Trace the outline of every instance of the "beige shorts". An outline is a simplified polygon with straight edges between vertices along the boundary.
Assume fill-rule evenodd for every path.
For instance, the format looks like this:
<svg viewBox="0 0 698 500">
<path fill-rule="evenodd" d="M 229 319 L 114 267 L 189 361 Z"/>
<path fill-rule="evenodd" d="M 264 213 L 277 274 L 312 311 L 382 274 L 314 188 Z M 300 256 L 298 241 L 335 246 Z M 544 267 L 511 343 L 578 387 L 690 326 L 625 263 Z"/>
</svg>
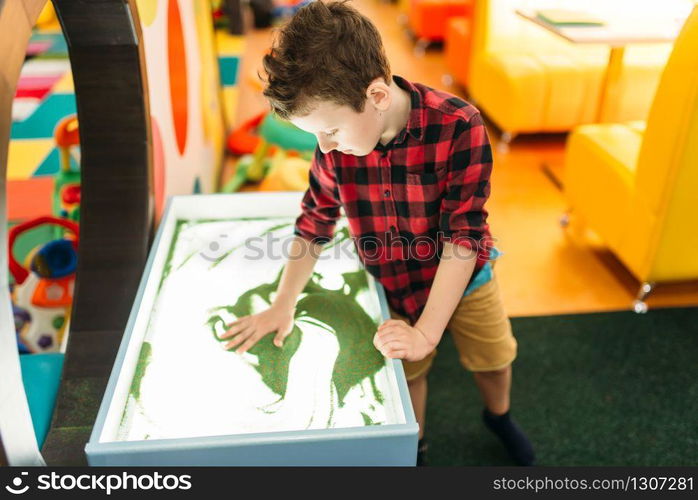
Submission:
<svg viewBox="0 0 698 500">
<path fill-rule="evenodd" d="M 517 343 L 513 335 L 509 319 L 504 310 L 496 277 L 468 295 L 462 298 L 447 325 L 447 329 L 451 334 L 458 351 L 461 364 L 469 371 L 493 371 L 507 367 L 515 359 L 517 351 Z M 436 349 L 423 360 L 416 362 L 403 362 L 406 377 L 408 381 L 421 377 L 429 372 L 436 354 Z M 407 321 L 403 316 L 397 314 L 391 308 L 390 313 L 392 318 Z"/>
</svg>

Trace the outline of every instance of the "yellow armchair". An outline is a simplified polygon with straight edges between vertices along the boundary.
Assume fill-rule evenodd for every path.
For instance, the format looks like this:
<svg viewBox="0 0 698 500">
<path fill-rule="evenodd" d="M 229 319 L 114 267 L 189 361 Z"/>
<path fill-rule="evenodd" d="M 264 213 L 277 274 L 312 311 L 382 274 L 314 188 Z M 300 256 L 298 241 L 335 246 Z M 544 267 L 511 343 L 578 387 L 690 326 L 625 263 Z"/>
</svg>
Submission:
<svg viewBox="0 0 698 500">
<path fill-rule="evenodd" d="M 645 127 L 639 123 L 586 125 L 576 128 L 568 140 L 565 163 L 564 191 L 570 207 L 570 221 L 593 230 L 642 284 L 634 306 L 637 313 L 646 311 L 644 299 L 655 283 L 698 279 L 698 149 L 698 7 L 695 7 L 678 37 L 661 78 Z"/>
<path fill-rule="evenodd" d="M 578 9 L 602 13 L 624 4 L 628 9 L 638 8 L 635 0 L 514 0 L 477 0 L 474 13 L 473 42 L 468 90 L 473 100 L 503 132 L 503 142 L 508 142 L 519 133 L 566 132 L 579 125 L 595 122 L 602 83 L 609 59 L 609 47 L 602 45 L 587 45 L 571 43 L 516 14 L 516 9 L 535 10 L 553 5 L 559 8 Z M 661 74 L 671 48 L 671 43 L 642 46 L 631 46 L 626 49 L 623 67 L 617 83 L 622 97 L 611 103 L 603 116 L 605 122 L 645 120 Z M 671 4 L 678 9 L 688 6 L 685 0 L 666 0 L 665 5 Z"/>
</svg>

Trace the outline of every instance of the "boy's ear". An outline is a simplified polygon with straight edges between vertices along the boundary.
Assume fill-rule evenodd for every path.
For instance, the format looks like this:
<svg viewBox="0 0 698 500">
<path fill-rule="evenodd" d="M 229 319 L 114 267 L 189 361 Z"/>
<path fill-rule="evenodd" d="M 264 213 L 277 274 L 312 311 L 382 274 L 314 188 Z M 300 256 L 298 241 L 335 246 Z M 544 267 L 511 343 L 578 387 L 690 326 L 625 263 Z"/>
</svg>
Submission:
<svg viewBox="0 0 698 500">
<path fill-rule="evenodd" d="M 389 86 L 385 82 L 383 78 L 377 78 L 369 84 L 366 92 L 366 96 L 369 103 L 373 105 L 378 111 L 385 111 L 389 108 L 391 101 L 391 95 Z"/>
</svg>

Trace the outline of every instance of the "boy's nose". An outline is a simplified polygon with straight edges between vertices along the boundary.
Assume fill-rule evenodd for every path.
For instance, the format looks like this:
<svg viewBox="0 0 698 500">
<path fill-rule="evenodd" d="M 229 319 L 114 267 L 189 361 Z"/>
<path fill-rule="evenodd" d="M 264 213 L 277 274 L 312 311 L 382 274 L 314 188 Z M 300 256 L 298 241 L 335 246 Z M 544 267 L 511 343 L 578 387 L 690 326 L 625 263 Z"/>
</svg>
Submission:
<svg viewBox="0 0 698 500">
<path fill-rule="evenodd" d="M 325 154 L 333 150 L 337 147 L 337 143 L 326 138 L 319 134 L 318 137 L 318 144 L 322 153 Z"/>
</svg>

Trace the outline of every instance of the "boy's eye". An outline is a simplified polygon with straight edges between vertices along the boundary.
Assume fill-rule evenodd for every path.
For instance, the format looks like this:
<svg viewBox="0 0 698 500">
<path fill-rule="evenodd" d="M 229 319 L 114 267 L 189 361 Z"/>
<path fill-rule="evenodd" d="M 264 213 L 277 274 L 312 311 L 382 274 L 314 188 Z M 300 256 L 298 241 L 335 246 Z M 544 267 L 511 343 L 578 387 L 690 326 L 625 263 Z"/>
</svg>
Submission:
<svg viewBox="0 0 698 500">
<path fill-rule="evenodd" d="M 335 135 L 338 131 L 338 129 L 336 129 L 328 133 L 326 133 L 326 136 L 330 137 Z"/>
</svg>

